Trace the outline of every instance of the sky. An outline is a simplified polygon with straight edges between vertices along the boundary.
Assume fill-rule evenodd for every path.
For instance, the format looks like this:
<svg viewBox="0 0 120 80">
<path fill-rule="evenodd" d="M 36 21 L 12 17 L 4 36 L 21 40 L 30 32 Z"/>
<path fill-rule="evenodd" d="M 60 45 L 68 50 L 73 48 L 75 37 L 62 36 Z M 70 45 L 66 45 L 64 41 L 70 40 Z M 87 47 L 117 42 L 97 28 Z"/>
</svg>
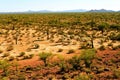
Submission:
<svg viewBox="0 0 120 80">
<path fill-rule="evenodd" d="M 114 11 L 120 10 L 120 0 L 0 0 L 0 12 L 21 12 L 30 10 L 34 11 L 45 10 L 60 11 L 66 10 L 81 9 L 91 10 L 92 9 L 103 9 L 112 10 L 116 10 Z"/>
</svg>

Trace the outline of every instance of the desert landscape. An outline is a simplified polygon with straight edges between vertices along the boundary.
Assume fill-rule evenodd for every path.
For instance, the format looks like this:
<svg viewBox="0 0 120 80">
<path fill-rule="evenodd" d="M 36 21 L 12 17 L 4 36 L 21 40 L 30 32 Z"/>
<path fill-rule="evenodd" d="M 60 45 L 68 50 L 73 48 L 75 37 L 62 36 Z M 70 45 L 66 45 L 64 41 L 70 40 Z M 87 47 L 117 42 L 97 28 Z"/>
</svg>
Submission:
<svg viewBox="0 0 120 80">
<path fill-rule="evenodd" d="M 0 14 L 0 80 L 120 80 L 120 13 L 118 12 L 102 13 L 90 12 L 87 12 L 83 13 L 32 13 L 24 14 L 20 13 L 16 14 Z"/>
</svg>

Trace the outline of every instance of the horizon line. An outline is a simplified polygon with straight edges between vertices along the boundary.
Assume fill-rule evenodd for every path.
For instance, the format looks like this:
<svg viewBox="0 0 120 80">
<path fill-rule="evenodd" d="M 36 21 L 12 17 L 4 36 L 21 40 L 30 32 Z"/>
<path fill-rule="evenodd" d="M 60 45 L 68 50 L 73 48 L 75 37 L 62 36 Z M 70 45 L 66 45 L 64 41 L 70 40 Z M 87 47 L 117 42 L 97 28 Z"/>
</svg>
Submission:
<svg viewBox="0 0 120 80">
<path fill-rule="evenodd" d="M 75 10 L 80 10 L 84 12 L 90 11 L 93 10 L 105 10 L 109 11 L 110 10 L 116 12 L 120 11 L 120 10 L 107 9 L 102 8 L 100 9 L 72 9 L 60 10 L 53 10 L 47 9 L 35 10 L 29 10 L 17 11 L 0 11 L 0 13 L 17 13 L 22 12 L 20 13 L 25 12 L 38 12 L 40 11 L 43 12 L 41 11 L 48 12 L 46 11 L 51 12 L 63 12 Z"/>
</svg>

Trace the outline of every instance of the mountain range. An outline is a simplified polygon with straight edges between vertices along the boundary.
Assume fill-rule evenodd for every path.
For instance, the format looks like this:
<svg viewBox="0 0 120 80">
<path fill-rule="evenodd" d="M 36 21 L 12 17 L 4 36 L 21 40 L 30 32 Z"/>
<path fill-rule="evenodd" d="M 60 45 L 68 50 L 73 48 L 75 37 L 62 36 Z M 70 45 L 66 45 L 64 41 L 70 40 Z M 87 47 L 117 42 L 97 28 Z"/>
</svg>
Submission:
<svg viewBox="0 0 120 80">
<path fill-rule="evenodd" d="M 94 10 L 87 11 L 90 12 L 116 12 L 116 11 L 103 9 L 97 10 L 96 9 Z"/>
<path fill-rule="evenodd" d="M 80 9 L 75 9 L 73 10 L 68 10 L 58 11 L 44 10 L 34 11 L 30 10 L 23 12 L 0 12 L 1 13 L 54 13 L 67 12 L 120 12 L 120 10 L 118 11 L 111 10 L 101 9 L 97 10 L 99 9 L 93 9 L 95 10 L 91 9 L 93 10 Z"/>
<path fill-rule="evenodd" d="M 57 11 L 44 10 L 36 11 L 26 11 L 29 12 L 33 12 L 44 13 L 57 12 L 120 12 L 120 10 L 118 11 L 111 10 L 101 9 L 97 10 L 97 9 L 92 10 L 94 9 L 90 10 L 82 9 L 75 9 L 73 10 L 69 10 Z"/>
</svg>

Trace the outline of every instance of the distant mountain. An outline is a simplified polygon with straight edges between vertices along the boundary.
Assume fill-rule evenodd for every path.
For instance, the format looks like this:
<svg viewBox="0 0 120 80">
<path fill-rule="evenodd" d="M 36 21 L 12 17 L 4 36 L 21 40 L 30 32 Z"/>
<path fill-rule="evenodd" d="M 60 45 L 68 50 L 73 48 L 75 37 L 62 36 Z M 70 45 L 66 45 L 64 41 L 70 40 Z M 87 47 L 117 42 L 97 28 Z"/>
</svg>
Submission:
<svg viewBox="0 0 120 80">
<path fill-rule="evenodd" d="M 76 9 L 74 10 L 65 10 L 61 12 L 86 12 L 88 10 L 82 9 Z"/>
<path fill-rule="evenodd" d="M 102 9 L 98 10 L 94 9 L 96 10 L 91 10 L 87 12 L 114 12 L 116 11 L 110 10 Z"/>
<path fill-rule="evenodd" d="M 39 10 L 41 11 L 36 11 L 39 12 L 53 12 L 49 10 Z"/>
<path fill-rule="evenodd" d="M 74 10 L 66 10 L 60 11 L 56 11 L 44 10 L 36 11 L 32 11 L 30 10 L 26 12 L 28 13 L 44 13 L 57 12 L 87 12 L 87 10 L 83 9 L 76 9 Z"/>
<path fill-rule="evenodd" d="M 116 11 L 103 9 L 97 10 L 98 9 L 93 10 L 89 10 L 81 9 L 76 9 L 74 10 L 69 10 L 57 11 L 44 10 L 37 11 L 33 11 L 29 10 L 28 13 L 44 13 L 57 12 L 120 12 L 120 11 Z"/>
<path fill-rule="evenodd" d="M 56 11 L 44 10 L 34 11 L 30 10 L 22 12 L 0 12 L 0 14 L 4 14 L 9 13 L 10 14 L 15 13 L 19 13 L 17 14 L 22 13 L 52 13 L 56 12 L 54 13 L 65 12 L 120 12 L 120 10 L 118 11 L 109 10 L 103 9 L 98 10 L 96 9 L 92 10 L 78 9 L 73 9 L 75 10 L 70 10 Z"/>
<path fill-rule="evenodd" d="M 30 10 L 25 12 L 26 13 L 46 13 L 53 12 L 48 10 L 44 10 L 34 11 Z"/>
</svg>

